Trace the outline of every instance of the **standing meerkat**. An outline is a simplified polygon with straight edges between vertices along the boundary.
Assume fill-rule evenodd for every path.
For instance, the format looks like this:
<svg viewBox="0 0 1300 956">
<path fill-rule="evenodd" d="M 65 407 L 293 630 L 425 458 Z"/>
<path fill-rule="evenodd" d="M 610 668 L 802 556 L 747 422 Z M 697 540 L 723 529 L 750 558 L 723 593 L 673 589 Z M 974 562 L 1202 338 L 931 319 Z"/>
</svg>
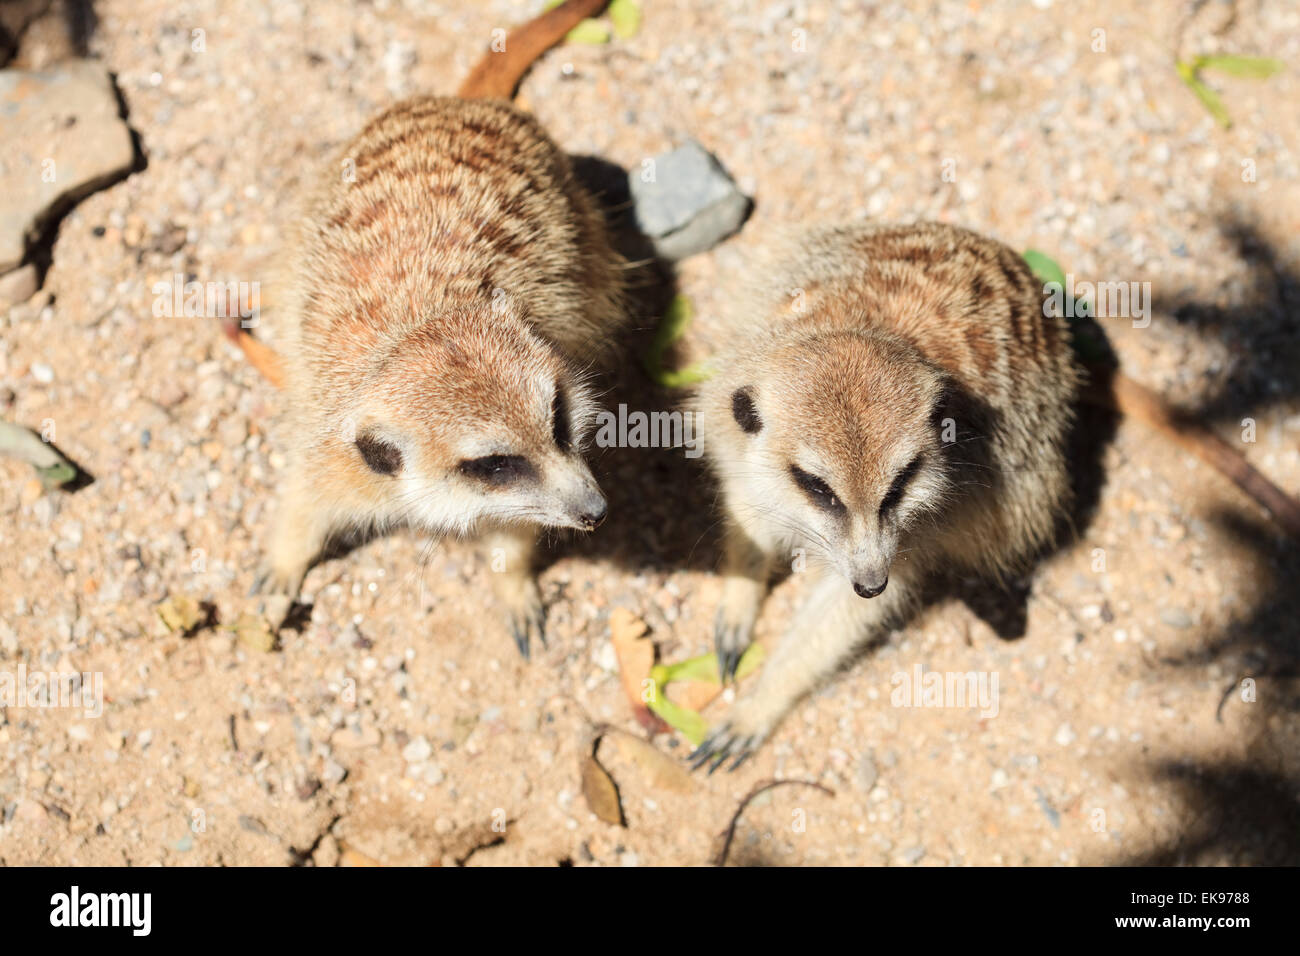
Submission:
<svg viewBox="0 0 1300 956">
<path fill-rule="evenodd" d="M 821 574 L 752 687 L 692 756 L 696 766 L 733 759 L 732 770 L 762 742 L 792 705 L 840 666 L 856 646 L 900 622 L 915 605 L 928 574 L 961 568 L 998 579 L 1019 572 L 1050 539 L 1071 498 L 1064 446 L 1080 381 L 1064 319 L 1045 315 L 1040 284 L 1013 250 L 965 230 L 937 224 L 821 228 L 778 244 L 751 275 L 760 278 L 727 322 L 731 343 L 715 363 L 721 371 L 698 392 L 706 457 L 720 482 L 726 521 L 723 598 L 716 619 L 715 640 L 724 681 L 748 644 L 773 563 L 782 553 L 804 548 Z"/>
<path fill-rule="evenodd" d="M 507 36 L 504 52 L 487 54 L 455 97 L 417 96 L 381 112 L 316 178 L 290 240 L 282 375 L 285 391 L 284 429 L 288 461 L 266 563 L 254 590 L 291 599 L 298 594 L 304 575 L 332 537 L 344 531 L 410 525 L 441 536 L 484 532 L 494 553 L 492 583 L 520 653 L 528 657 L 531 637 L 543 638 L 543 608 L 530 565 L 537 526 L 593 530 L 606 515 L 606 503 L 582 456 L 582 442 L 596 411 L 584 371 L 599 359 L 622 321 L 625 262 L 612 250 L 601 213 L 575 178 L 569 161 L 535 120 L 506 101 L 532 60 L 605 2 L 572 0 Z M 290 601 L 269 614 L 279 624 Z"/>
</svg>

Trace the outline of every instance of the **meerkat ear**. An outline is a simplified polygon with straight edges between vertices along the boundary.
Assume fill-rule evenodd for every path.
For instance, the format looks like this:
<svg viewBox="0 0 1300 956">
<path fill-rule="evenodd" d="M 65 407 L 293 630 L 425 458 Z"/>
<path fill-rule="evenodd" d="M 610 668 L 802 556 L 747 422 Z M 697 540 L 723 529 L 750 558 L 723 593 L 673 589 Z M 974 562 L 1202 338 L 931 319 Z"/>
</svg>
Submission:
<svg viewBox="0 0 1300 956">
<path fill-rule="evenodd" d="M 391 475 L 397 472 L 402 466 L 402 455 L 400 450 L 395 446 L 375 436 L 366 434 L 359 436 L 355 443 L 359 451 L 369 468 L 378 474 Z"/>
<path fill-rule="evenodd" d="M 732 411 L 734 419 L 742 430 L 749 434 L 755 434 L 762 429 L 763 424 L 753 401 L 751 388 L 747 386 L 737 389 L 732 396 Z"/>
</svg>

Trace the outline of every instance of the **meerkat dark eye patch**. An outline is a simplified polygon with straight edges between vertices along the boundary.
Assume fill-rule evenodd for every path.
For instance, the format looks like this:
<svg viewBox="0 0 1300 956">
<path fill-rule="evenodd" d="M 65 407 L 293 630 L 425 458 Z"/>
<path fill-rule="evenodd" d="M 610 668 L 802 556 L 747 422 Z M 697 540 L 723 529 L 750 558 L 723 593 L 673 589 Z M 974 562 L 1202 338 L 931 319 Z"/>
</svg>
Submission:
<svg viewBox="0 0 1300 956">
<path fill-rule="evenodd" d="M 494 486 L 500 487 L 533 476 L 534 472 L 529 462 L 521 456 L 494 455 L 460 461 L 458 467 L 462 474 Z"/>
<path fill-rule="evenodd" d="M 807 472 L 795 465 L 791 465 L 790 470 L 793 480 L 805 493 L 815 505 L 823 510 L 834 513 L 842 513 L 847 509 L 825 481 Z"/>
<path fill-rule="evenodd" d="M 917 455 L 911 462 L 900 471 L 893 481 L 889 490 L 882 501 L 880 512 L 882 516 L 892 510 L 901 500 L 908 485 L 919 469 L 923 455 Z"/>
<path fill-rule="evenodd" d="M 753 402 L 751 390 L 747 387 L 738 389 L 732 394 L 732 410 L 734 419 L 742 430 L 747 433 L 752 434 L 759 432 L 762 427 L 762 421 Z"/>
<path fill-rule="evenodd" d="M 571 447 L 572 441 L 566 396 L 557 383 L 552 404 L 553 436 L 556 446 L 563 451 L 568 451 Z"/>
<path fill-rule="evenodd" d="M 393 475 L 402 467 L 403 461 L 401 452 L 396 446 L 373 435 L 362 435 L 356 439 L 355 444 L 367 466 L 376 474 Z"/>
</svg>

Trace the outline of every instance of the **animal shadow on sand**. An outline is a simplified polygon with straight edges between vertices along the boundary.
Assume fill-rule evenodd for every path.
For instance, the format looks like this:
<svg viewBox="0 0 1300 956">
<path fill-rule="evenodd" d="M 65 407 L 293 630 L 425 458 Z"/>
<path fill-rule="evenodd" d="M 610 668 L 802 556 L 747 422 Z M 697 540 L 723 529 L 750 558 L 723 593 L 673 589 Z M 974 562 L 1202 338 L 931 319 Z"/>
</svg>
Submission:
<svg viewBox="0 0 1300 956">
<path fill-rule="evenodd" d="M 1256 508 L 1226 506 L 1207 517 L 1207 523 L 1236 544 L 1247 557 L 1263 598 L 1241 607 L 1221 630 L 1210 634 L 1194 649 L 1157 662 L 1172 682 L 1189 670 L 1197 681 L 1206 666 L 1217 663 L 1224 675 L 1222 688 L 1204 706 L 1215 709 L 1215 720 L 1240 727 L 1245 739 L 1244 756 L 1204 761 L 1163 758 L 1150 765 L 1151 777 L 1174 789 L 1190 821 L 1181 832 L 1147 851 L 1116 861 L 1133 865 L 1300 865 L 1300 756 L 1285 745 L 1295 738 L 1300 709 L 1300 544 L 1284 534 Z M 1219 228 L 1250 272 L 1251 282 L 1237 303 L 1225 306 L 1180 299 L 1156 300 L 1155 314 L 1167 314 L 1191 335 L 1217 339 L 1227 346 L 1233 361 L 1226 375 L 1183 412 L 1191 419 L 1202 421 L 1225 436 L 1241 434 L 1242 420 L 1267 411 L 1295 412 L 1300 398 L 1300 277 L 1257 230 L 1229 214 Z M 1281 435 L 1260 431 L 1258 442 L 1285 440 Z M 1241 445 L 1248 459 L 1253 445 Z"/>
</svg>

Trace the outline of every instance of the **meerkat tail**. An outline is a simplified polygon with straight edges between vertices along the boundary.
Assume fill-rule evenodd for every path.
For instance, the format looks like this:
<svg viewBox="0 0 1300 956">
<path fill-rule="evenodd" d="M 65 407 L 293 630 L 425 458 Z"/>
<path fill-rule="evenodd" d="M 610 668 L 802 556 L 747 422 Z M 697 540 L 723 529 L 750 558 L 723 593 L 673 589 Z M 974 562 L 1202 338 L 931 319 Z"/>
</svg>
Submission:
<svg viewBox="0 0 1300 956">
<path fill-rule="evenodd" d="M 509 32 L 502 51 L 488 50 L 476 64 L 458 90 L 457 95 L 463 98 L 493 98 L 512 99 L 519 82 L 536 59 L 563 39 L 566 34 L 583 20 L 599 14 L 607 4 L 609 0 L 568 0 Z"/>
<path fill-rule="evenodd" d="M 263 342 L 255 338 L 234 319 L 228 319 L 223 322 L 223 330 L 228 338 L 241 350 L 250 364 L 277 389 L 283 388 L 284 382 L 283 360 L 279 354 Z"/>
<path fill-rule="evenodd" d="M 1181 417 L 1159 395 L 1120 372 L 1099 366 L 1088 366 L 1093 383 L 1083 391 L 1084 401 L 1119 412 L 1123 416 L 1143 422 L 1215 468 L 1270 514 L 1290 538 L 1300 540 L 1300 503 L 1252 466 L 1241 453 L 1204 426 Z"/>
</svg>

